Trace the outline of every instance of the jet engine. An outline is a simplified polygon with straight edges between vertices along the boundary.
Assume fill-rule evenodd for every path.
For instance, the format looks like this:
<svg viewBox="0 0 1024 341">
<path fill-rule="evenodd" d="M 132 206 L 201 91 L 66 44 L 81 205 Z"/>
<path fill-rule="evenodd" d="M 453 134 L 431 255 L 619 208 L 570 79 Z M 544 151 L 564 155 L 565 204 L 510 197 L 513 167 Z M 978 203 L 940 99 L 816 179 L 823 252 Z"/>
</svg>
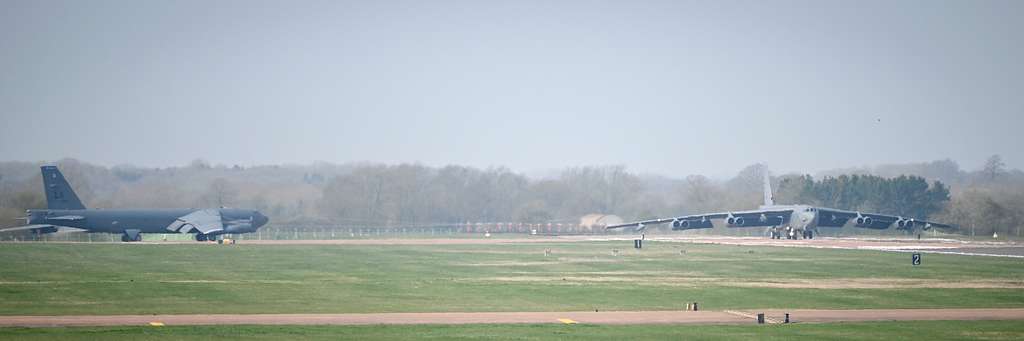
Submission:
<svg viewBox="0 0 1024 341">
<path fill-rule="evenodd" d="M 745 222 L 744 218 L 742 217 L 736 217 L 730 216 L 726 219 L 726 223 L 731 226 L 743 226 Z"/>
<path fill-rule="evenodd" d="M 912 219 L 901 219 L 897 220 L 896 225 L 898 229 L 904 229 L 908 230 L 913 228 L 915 225 L 915 221 Z"/>
<path fill-rule="evenodd" d="M 859 227 L 869 227 L 873 224 L 873 220 L 871 217 L 859 216 L 858 216 L 855 221 L 856 225 Z"/>
<path fill-rule="evenodd" d="M 688 220 L 681 220 L 673 222 L 673 229 L 680 230 L 688 229 L 692 226 L 692 222 Z"/>
</svg>

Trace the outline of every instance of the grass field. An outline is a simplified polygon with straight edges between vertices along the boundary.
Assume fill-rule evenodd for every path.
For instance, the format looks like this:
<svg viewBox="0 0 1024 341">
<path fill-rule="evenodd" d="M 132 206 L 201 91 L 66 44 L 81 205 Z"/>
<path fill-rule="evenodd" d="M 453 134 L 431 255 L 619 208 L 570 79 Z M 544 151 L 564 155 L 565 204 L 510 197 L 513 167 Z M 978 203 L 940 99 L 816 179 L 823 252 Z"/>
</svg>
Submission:
<svg viewBox="0 0 1024 341">
<path fill-rule="evenodd" d="M 649 242 L 642 251 L 633 250 L 629 241 L 542 244 L 406 246 L 368 246 L 334 245 L 316 246 L 179 244 L 175 245 L 67 244 L 20 243 L 0 245 L 0 315 L 239 313 L 317 313 L 494 311 L 681 310 L 687 302 L 699 301 L 705 309 L 817 308 L 1023 307 L 1024 266 L 1016 259 L 927 254 L 923 266 L 911 267 L 908 254 L 870 251 L 701 245 Z M 944 288 L 943 283 L 971 283 L 995 283 L 991 288 Z M 907 287 L 922 284 L 929 288 Z"/>
<path fill-rule="evenodd" d="M 924 339 L 932 341 L 945 340 L 1019 340 L 1024 338 L 1024 325 L 1016 321 L 916 321 L 905 322 L 805 324 L 760 326 L 654 325 L 629 326 L 575 325 L 482 325 L 340 326 L 205 326 L 171 327 L 9 328 L 0 329 L 0 337 L 23 340 L 136 340 L 159 339 L 210 340 L 286 340 L 291 339 L 330 340 L 348 339 L 369 340 L 424 339 L 445 340 L 541 340 L 546 339 L 569 340 L 627 340 L 632 339 L 649 340 L 654 339 L 677 340 L 819 340 L 838 339 L 853 340 L 885 340 Z"/>
</svg>

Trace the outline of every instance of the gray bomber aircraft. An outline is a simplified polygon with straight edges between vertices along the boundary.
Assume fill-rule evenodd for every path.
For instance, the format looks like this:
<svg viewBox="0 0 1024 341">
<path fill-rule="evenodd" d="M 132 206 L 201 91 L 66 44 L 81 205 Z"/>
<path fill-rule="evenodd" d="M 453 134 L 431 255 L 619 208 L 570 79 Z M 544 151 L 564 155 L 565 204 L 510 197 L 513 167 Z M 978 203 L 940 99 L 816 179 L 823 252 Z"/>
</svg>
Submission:
<svg viewBox="0 0 1024 341">
<path fill-rule="evenodd" d="M 26 211 L 26 226 L 0 229 L 0 232 L 20 231 L 27 230 L 39 234 L 59 232 L 60 228 L 80 229 L 89 232 L 117 233 L 122 235 L 122 241 L 141 241 L 141 233 L 194 233 L 197 241 L 217 240 L 219 235 L 255 232 L 260 227 L 266 224 L 269 219 L 256 210 L 227 208 L 195 209 L 86 209 L 56 166 L 42 166 L 41 168 L 48 209 L 35 209 Z"/>
<path fill-rule="evenodd" d="M 912 232 L 917 228 L 928 230 L 934 227 L 941 228 L 952 228 L 953 226 L 914 218 L 843 210 L 805 205 L 775 205 L 769 179 L 766 174 L 764 181 L 764 204 L 756 210 L 701 214 L 641 221 L 608 226 L 607 229 L 633 227 L 640 232 L 647 226 L 653 224 L 672 223 L 672 230 L 706 229 L 714 227 L 712 220 L 720 220 L 728 227 L 767 227 L 772 239 L 800 239 L 812 239 L 818 231 L 818 227 L 843 227 L 851 221 L 855 227 L 874 229 L 887 229 L 891 227 Z"/>
</svg>

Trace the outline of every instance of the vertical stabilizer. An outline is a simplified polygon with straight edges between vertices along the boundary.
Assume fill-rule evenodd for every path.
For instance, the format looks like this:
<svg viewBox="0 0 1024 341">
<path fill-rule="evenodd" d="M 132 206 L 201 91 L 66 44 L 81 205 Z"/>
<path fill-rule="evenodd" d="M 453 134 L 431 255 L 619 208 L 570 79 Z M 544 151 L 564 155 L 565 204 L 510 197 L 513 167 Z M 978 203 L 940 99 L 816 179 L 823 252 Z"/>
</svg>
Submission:
<svg viewBox="0 0 1024 341">
<path fill-rule="evenodd" d="M 770 181 L 770 177 L 768 173 L 764 173 L 764 206 L 774 206 L 774 199 L 773 195 Z"/>
<path fill-rule="evenodd" d="M 56 166 L 42 166 L 41 168 L 48 209 L 77 210 L 86 209 L 80 200 L 62 174 Z"/>
</svg>

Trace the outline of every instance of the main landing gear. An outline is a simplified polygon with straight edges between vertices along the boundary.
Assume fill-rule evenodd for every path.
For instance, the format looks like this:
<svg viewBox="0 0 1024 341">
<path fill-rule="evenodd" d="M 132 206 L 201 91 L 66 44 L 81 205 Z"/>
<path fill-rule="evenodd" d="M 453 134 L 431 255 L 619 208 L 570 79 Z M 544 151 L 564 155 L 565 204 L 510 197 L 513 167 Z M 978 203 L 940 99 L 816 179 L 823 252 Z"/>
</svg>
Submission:
<svg viewBox="0 0 1024 341">
<path fill-rule="evenodd" d="M 784 237 L 788 240 L 809 239 L 813 239 L 813 230 L 800 230 L 800 238 L 797 234 L 797 230 L 790 227 L 781 228 L 777 227 L 774 227 L 769 230 L 771 239 L 781 239 Z"/>
<path fill-rule="evenodd" d="M 217 241 L 219 236 L 215 235 L 210 235 L 199 233 L 198 232 L 195 236 L 196 241 Z"/>
<path fill-rule="evenodd" d="M 122 234 L 121 238 L 122 242 L 138 242 L 142 240 L 142 234 L 136 231 L 126 231 Z"/>
</svg>

